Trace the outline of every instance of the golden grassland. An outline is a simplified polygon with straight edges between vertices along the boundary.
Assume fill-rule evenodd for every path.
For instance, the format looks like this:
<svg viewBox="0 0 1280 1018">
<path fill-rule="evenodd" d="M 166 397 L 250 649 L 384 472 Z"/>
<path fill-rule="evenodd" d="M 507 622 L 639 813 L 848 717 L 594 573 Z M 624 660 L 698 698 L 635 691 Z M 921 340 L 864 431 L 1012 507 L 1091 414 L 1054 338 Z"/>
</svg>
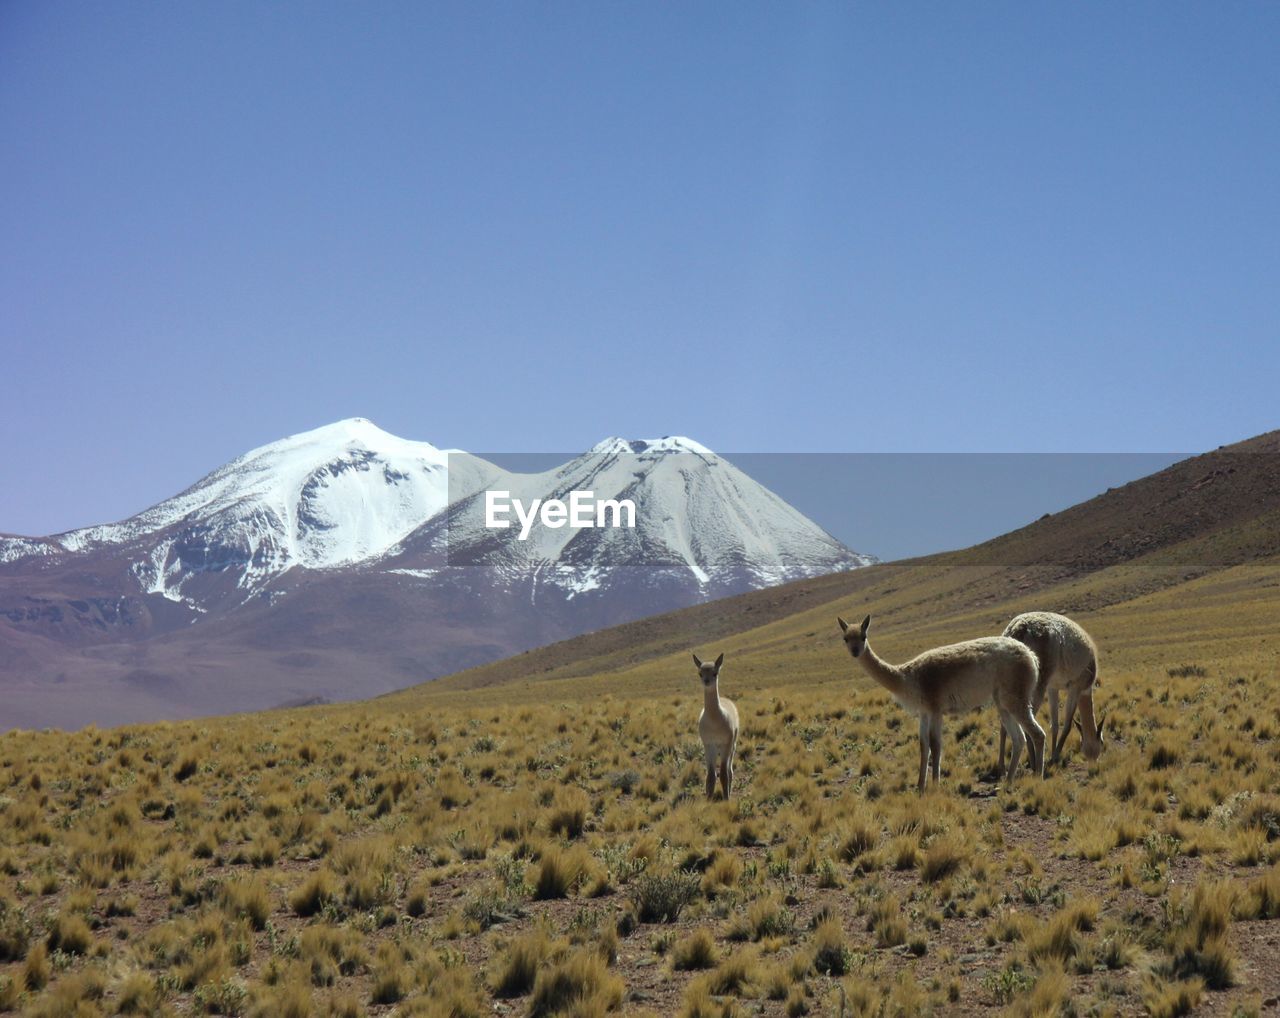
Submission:
<svg viewBox="0 0 1280 1018">
<path fill-rule="evenodd" d="M 1049 588 L 1029 603 L 992 596 L 980 569 L 869 572 L 865 591 L 693 649 L 726 653 L 721 692 L 737 701 L 743 722 L 733 800 L 706 803 L 696 723 L 702 695 L 688 654 L 619 652 L 584 675 L 539 675 L 501 687 L 468 688 L 466 676 L 367 703 L 69 734 L 14 732 L 0 738 L 0 1009 L 34 1015 L 205 1014 L 281 1016 L 719 1015 L 1110 1014 L 1261 1014 L 1280 990 L 1280 566 L 1270 563 L 1216 572 L 1079 615 L 1103 649 L 1099 705 L 1110 711 L 1112 735 L 1099 762 L 1084 763 L 1073 735 L 1064 761 L 1043 782 L 1025 774 L 1009 789 L 992 783 L 997 730 L 993 711 L 947 720 L 941 787 L 916 796 L 917 726 L 847 658 L 833 614 L 874 613 L 876 651 L 894 661 L 942 641 L 997 632 L 1016 611 L 1084 604 L 1101 589 L 1143 588 L 1142 578 L 1123 568 Z"/>
</svg>

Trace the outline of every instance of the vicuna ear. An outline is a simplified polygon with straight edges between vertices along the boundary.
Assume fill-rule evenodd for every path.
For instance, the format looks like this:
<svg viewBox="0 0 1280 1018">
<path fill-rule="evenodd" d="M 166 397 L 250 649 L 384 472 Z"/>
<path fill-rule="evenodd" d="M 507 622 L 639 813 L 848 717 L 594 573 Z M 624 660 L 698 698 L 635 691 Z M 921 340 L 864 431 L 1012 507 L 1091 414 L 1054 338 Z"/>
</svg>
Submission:
<svg viewBox="0 0 1280 1018">
<path fill-rule="evenodd" d="M 696 654 L 693 654 L 692 657 L 696 667 L 700 670 L 702 666 L 702 662 Z"/>
<path fill-rule="evenodd" d="M 849 624 L 841 617 L 838 616 L 837 619 L 839 625 L 840 625 L 842 632 L 847 632 L 849 628 Z"/>
<path fill-rule="evenodd" d="M 722 653 L 718 655 L 718 656 L 714 664 L 715 670 L 718 672 L 720 669 L 724 659 L 724 654 Z"/>
<path fill-rule="evenodd" d="M 864 638 L 868 631 L 871 620 L 871 616 L 868 614 L 864 619 L 861 626 L 861 633 Z"/>
</svg>

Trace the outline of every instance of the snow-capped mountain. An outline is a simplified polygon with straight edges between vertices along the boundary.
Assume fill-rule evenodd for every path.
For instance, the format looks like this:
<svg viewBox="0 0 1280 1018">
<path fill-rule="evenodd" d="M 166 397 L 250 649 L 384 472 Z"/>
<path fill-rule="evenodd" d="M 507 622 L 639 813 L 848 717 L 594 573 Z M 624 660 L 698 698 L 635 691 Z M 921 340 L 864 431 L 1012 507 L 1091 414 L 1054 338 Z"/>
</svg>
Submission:
<svg viewBox="0 0 1280 1018">
<path fill-rule="evenodd" d="M 364 418 L 352 418 L 259 447 L 212 472 L 185 491 L 125 521 L 79 529 L 44 539 L 0 538 L 0 563 L 38 555 L 62 559 L 79 554 L 122 552 L 132 557 L 129 566 L 143 594 L 157 594 L 200 611 L 208 610 L 209 578 L 218 577 L 217 592 L 238 591 L 242 598 L 261 592 L 294 566 L 318 571 L 354 565 L 382 555 L 446 507 L 450 492 L 471 492 L 500 472 L 476 457 L 391 435 Z"/>
<path fill-rule="evenodd" d="M 189 489 L 129 519 L 43 538 L 0 537 L 0 701 L 15 682 L 27 690 L 28 710 L 17 723 L 104 722 L 265 707 L 315 695 L 338 699 L 382 692 L 590 630 L 736 593 L 869 564 L 732 464 L 691 439 L 606 440 L 551 471 L 518 474 L 461 451 L 400 439 L 357 417 L 264 445 L 208 474 Z M 635 527 L 575 529 L 534 526 L 522 541 L 517 527 L 495 531 L 484 524 L 484 492 L 500 489 L 526 504 L 590 490 L 597 499 L 631 500 L 636 505 Z M 85 697 L 85 684 L 111 690 Z"/>
<path fill-rule="evenodd" d="M 485 492 L 478 490 L 453 502 L 449 512 L 408 540 L 399 558 L 408 561 L 418 553 L 437 563 L 444 548 L 449 566 L 489 566 L 509 577 L 537 577 L 541 588 L 557 588 L 570 597 L 606 587 L 616 570 L 642 570 L 636 578 L 676 580 L 706 596 L 717 596 L 861 566 L 874 560 L 851 551 L 772 492 L 696 441 L 681 436 L 654 440 L 607 439 L 559 468 L 539 473 L 507 474 L 491 479 L 488 488 L 499 483 L 526 507 L 538 499 L 567 499 L 572 492 L 591 492 L 596 500 L 628 500 L 636 506 L 635 526 L 574 529 L 536 526 L 522 539 L 518 525 L 496 530 L 485 525 Z"/>
</svg>

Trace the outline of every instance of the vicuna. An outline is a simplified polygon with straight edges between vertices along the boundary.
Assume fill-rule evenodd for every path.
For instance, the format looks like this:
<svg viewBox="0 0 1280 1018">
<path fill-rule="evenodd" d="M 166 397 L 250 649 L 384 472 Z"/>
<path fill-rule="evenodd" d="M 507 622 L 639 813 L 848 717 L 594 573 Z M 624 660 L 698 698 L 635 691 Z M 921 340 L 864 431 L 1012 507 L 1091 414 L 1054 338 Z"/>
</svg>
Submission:
<svg viewBox="0 0 1280 1018">
<path fill-rule="evenodd" d="M 719 695 L 718 678 L 725 656 L 722 652 L 713 663 L 704 663 L 696 654 L 692 655 L 704 689 L 704 707 L 699 717 L 698 728 L 706 759 L 706 795 L 708 799 L 714 795 L 718 762 L 718 771 L 725 800 L 730 796 L 733 779 L 733 758 L 739 731 L 738 710 L 733 702 Z"/>
<path fill-rule="evenodd" d="M 1097 759 L 1102 752 L 1105 716 L 1095 722 L 1093 692 L 1097 679 L 1097 649 L 1090 636 L 1080 625 L 1060 614 L 1045 612 L 1032 612 L 1016 616 L 1005 629 L 1004 636 L 1015 639 L 1027 646 L 1038 659 L 1039 677 L 1032 707 L 1037 711 L 1048 694 L 1050 703 L 1052 762 L 1057 762 L 1067 739 L 1078 706 L 1081 715 L 1075 726 L 1081 731 L 1084 756 L 1091 761 Z M 1059 694 L 1064 689 L 1067 695 L 1066 719 L 1059 736 Z M 997 771 L 1004 765 L 1005 731 L 1001 729 Z"/>
<path fill-rule="evenodd" d="M 903 707 L 920 718 L 920 754 L 918 791 L 923 792 L 929 770 L 936 786 L 939 779 L 942 744 L 942 716 L 976 710 L 994 701 L 1014 746 L 1006 780 L 1012 781 L 1024 744 L 1028 744 L 1033 769 L 1043 775 L 1045 734 L 1035 719 L 1031 704 L 1037 681 L 1037 661 L 1029 649 L 1017 640 L 1004 637 L 987 637 L 928 650 L 898 667 L 881 660 L 870 647 L 867 637 L 871 618 L 869 614 L 858 628 L 850 626 L 843 618 L 838 618 L 846 647 L 867 673 Z"/>
</svg>

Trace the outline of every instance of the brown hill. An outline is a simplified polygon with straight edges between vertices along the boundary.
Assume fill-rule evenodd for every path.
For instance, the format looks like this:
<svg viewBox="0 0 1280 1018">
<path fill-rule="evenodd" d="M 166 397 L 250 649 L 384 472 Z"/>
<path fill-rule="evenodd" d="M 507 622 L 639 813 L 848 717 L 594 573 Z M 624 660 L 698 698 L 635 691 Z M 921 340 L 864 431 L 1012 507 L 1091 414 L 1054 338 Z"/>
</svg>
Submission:
<svg viewBox="0 0 1280 1018">
<path fill-rule="evenodd" d="M 877 602 L 891 607 L 899 624 L 943 630 L 960 618 L 977 614 L 998 630 L 1009 611 L 999 607 L 1010 603 L 1077 613 L 1094 611 L 1242 564 L 1265 561 L 1280 554 L 1280 431 L 1273 431 L 1181 462 L 995 539 L 967 549 L 869 567 L 728 598 L 581 636 L 451 676 L 392 696 L 416 697 L 544 679 L 560 679 L 614 672 L 775 623 L 824 605 Z"/>
</svg>

